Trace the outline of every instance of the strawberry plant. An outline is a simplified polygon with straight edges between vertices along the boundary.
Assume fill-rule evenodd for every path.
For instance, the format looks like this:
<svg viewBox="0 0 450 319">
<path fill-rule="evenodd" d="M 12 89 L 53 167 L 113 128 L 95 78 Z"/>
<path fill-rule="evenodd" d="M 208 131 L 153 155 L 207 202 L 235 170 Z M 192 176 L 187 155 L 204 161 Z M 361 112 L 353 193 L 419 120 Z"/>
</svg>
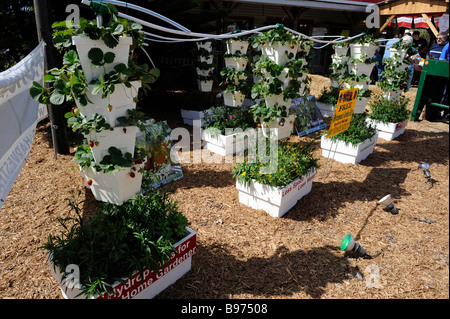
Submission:
<svg viewBox="0 0 450 319">
<path fill-rule="evenodd" d="M 299 43 L 299 37 L 285 29 L 282 24 L 277 24 L 277 28 L 268 31 L 262 32 L 254 36 L 252 44 L 253 47 L 256 47 L 260 45 L 270 45 L 280 42 L 282 45 L 287 44 L 291 46 L 295 45 Z"/>
<path fill-rule="evenodd" d="M 402 97 L 392 100 L 379 97 L 371 103 L 369 105 L 371 112 L 369 115 L 369 118 L 383 123 L 398 123 L 403 121 L 409 118 L 410 112 L 407 107 L 409 99 Z"/>
<path fill-rule="evenodd" d="M 371 139 L 376 133 L 376 129 L 366 122 L 366 114 L 353 114 L 350 123 L 349 128 L 345 131 L 332 136 L 329 138 L 334 142 L 341 141 L 348 144 L 355 146 L 363 142 L 368 139 Z"/>
</svg>

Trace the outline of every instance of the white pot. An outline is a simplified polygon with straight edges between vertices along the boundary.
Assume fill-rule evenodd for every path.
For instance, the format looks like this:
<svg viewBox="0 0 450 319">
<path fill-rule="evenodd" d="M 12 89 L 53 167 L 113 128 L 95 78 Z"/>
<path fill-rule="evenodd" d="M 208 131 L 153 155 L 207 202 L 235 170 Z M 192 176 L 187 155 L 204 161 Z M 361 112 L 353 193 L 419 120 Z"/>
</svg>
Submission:
<svg viewBox="0 0 450 319">
<path fill-rule="evenodd" d="M 229 40 L 226 42 L 227 52 L 229 54 L 236 54 L 239 50 L 241 54 L 246 54 L 249 44 L 249 42 L 247 41 L 235 40 Z"/>
<path fill-rule="evenodd" d="M 320 111 L 323 117 L 333 117 L 336 107 L 336 105 L 326 104 L 327 103 L 316 102 L 316 104 Z"/>
<path fill-rule="evenodd" d="M 81 106 L 76 99 L 76 103 L 81 115 L 88 120 L 92 119 L 96 114 L 103 115 L 111 126 L 115 126 L 118 125 L 117 118 L 127 115 L 127 110 L 136 108 L 136 104 L 133 100 L 138 96 L 138 91 L 141 86 L 141 81 L 132 81 L 129 89 L 123 83 L 115 84 L 115 89 L 113 93 L 102 99 L 102 93 L 100 92 L 94 96 L 89 90 L 86 93 L 88 98 L 92 103 L 88 102 L 87 106 Z M 107 108 L 109 104 L 112 106 L 111 110 Z"/>
<path fill-rule="evenodd" d="M 403 92 L 404 91 L 398 90 L 394 91 L 387 91 L 383 92 L 383 98 L 390 100 L 399 99 L 401 96 Z"/>
<path fill-rule="evenodd" d="M 289 61 L 295 58 L 295 56 L 298 50 L 298 45 L 291 46 L 287 44 L 283 45 L 279 42 L 271 45 L 261 45 L 262 50 L 262 54 L 266 56 L 275 63 L 279 65 L 285 65 Z M 292 59 L 287 56 L 293 54 Z"/>
<path fill-rule="evenodd" d="M 90 133 L 84 136 L 88 141 L 97 142 L 98 145 L 94 145 L 91 149 L 94 159 L 97 164 L 102 160 L 104 156 L 109 154 L 108 149 L 113 146 L 121 150 L 124 155 L 127 151 L 128 152 L 133 155 L 135 149 L 136 135 L 139 129 L 138 127 L 134 126 L 129 126 L 125 127 L 116 127 L 112 130 L 103 130 L 100 132 L 90 131 Z"/>
<path fill-rule="evenodd" d="M 209 80 L 203 81 L 197 80 L 198 86 L 200 91 L 203 92 L 210 92 L 212 89 L 213 84 L 213 80 Z"/>
<path fill-rule="evenodd" d="M 361 63 L 357 62 L 359 63 L 348 63 L 348 71 L 349 73 L 353 73 L 359 76 L 364 75 L 362 74 L 369 76 L 371 75 L 374 65 L 373 64 L 369 64 Z"/>
<path fill-rule="evenodd" d="M 407 51 L 406 49 L 399 50 L 391 48 L 389 48 L 390 53 L 390 57 L 392 58 L 396 58 L 396 54 L 398 55 L 397 58 L 399 61 L 403 61 L 405 59 Z"/>
<path fill-rule="evenodd" d="M 224 58 L 226 68 L 232 68 L 237 70 L 238 71 L 244 71 L 246 68 L 248 61 L 248 59 L 244 57 L 226 57 L 228 58 Z"/>
<path fill-rule="evenodd" d="M 354 108 L 353 114 L 362 114 L 365 112 L 365 108 L 366 108 L 368 102 L 368 98 L 364 98 L 364 97 L 360 99 L 356 99 L 355 105 Z"/>
<path fill-rule="evenodd" d="M 283 84 L 283 90 L 286 90 L 288 86 L 291 79 L 292 79 L 289 75 L 289 68 L 284 68 L 280 74 L 280 75 L 275 78 L 278 78 Z M 269 79 L 273 78 L 273 77 L 269 72 L 268 73 L 264 67 L 261 71 L 263 75 L 263 77 Z"/>
<path fill-rule="evenodd" d="M 93 40 L 88 37 L 82 36 L 72 36 L 72 44 L 75 45 L 86 80 L 89 83 L 93 79 L 98 78 L 102 74 L 108 73 L 114 70 L 115 65 L 122 63 L 128 66 L 129 55 L 132 42 L 132 37 L 119 37 L 119 43 L 115 48 L 110 48 L 105 44 L 103 40 Z M 88 56 L 88 52 L 93 48 L 100 48 L 105 55 L 108 52 L 113 52 L 115 55 L 114 61 L 111 63 L 99 68 L 95 68 L 91 66 L 91 61 Z"/>
<path fill-rule="evenodd" d="M 204 120 L 203 122 L 204 115 L 208 113 L 210 114 L 213 111 L 210 109 L 202 111 L 198 111 L 181 109 L 181 116 L 183 119 L 184 124 L 191 125 L 189 126 L 202 127 L 204 124 Z"/>
<path fill-rule="evenodd" d="M 369 82 L 364 81 L 362 82 L 354 82 L 350 84 L 348 83 L 344 83 L 344 87 L 345 89 L 354 88 L 358 88 L 360 90 L 364 89 L 367 90 L 369 89 Z"/>
<path fill-rule="evenodd" d="M 263 210 L 273 217 L 279 218 L 286 214 L 290 209 L 296 205 L 299 200 L 310 192 L 312 188 L 312 183 L 317 174 L 315 169 L 307 174 L 295 180 L 286 186 L 284 187 L 275 187 L 268 185 L 258 183 L 252 180 L 249 184 L 245 185 L 237 180 L 236 183 L 236 187 L 239 191 L 239 202 L 256 210 Z"/>
<path fill-rule="evenodd" d="M 212 67 L 208 69 L 201 69 L 197 67 L 196 70 L 198 75 L 204 76 L 208 76 L 213 73 L 214 67 Z"/>
<path fill-rule="evenodd" d="M 235 92 L 224 92 L 223 94 L 224 100 L 224 104 L 227 106 L 235 107 L 242 106 L 243 103 L 245 99 L 245 95 L 240 92 L 241 91 L 237 91 Z"/>
<path fill-rule="evenodd" d="M 276 106 L 286 106 L 288 109 L 290 106 L 290 101 L 286 102 L 284 100 L 284 95 L 282 94 L 273 94 L 269 96 L 267 96 L 264 98 L 266 105 L 266 107 L 270 108 Z"/>
<path fill-rule="evenodd" d="M 230 135 L 213 134 L 208 130 L 203 130 L 202 135 L 203 144 L 203 148 L 220 155 L 225 156 L 234 154 L 238 154 L 242 152 L 248 148 L 249 142 L 254 144 L 249 145 L 256 145 L 256 139 L 257 129 L 249 129 L 243 132 L 241 130 L 237 129 L 238 132 Z"/>
<path fill-rule="evenodd" d="M 385 140 L 389 141 L 393 140 L 400 135 L 403 134 L 408 123 L 408 119 L 398 123 L 384 123 L 377 121 L 376 121 L 369 118 L 365 120 L 372 125 L 371 126 L 375 128 L 377 131 L 379 135 L 379 137 Z"/>
<path fill-rule="evenodd" d="M 335 52 L 335 55 L 339 57 L 346 56 L 348 52 L 349 48 L 348 46 L 344 47 L 336 47 L 334 48 Z"/>
<path fill-rule="evenodd" d="M 368 157 L 373 151 L 378 138 L 378 132 L 372 138 L 365 141 L 355 146 L 343 142 L 339 140 L 336 142 L 334 142 L 330 139 L 328 139 L 324 136 L 321 137 L 322 156 L 331 158 L 339 162 L 355 164 L 360 162 Z"/>
<path fill-rule="evenodd" d="M 348 62 L 349 58 L 348 56 L 340 56 L 332 55 L 332 63 L 337 63 L 346 64 Z"/>
<path fill-rule="evenodd" d="M 126 201 L 140 192 L 142 179 L 142 173 L 139 173 L 139 169 L 144 167 L 144 163 L 136 166 L 136 171 L 134 171 L 130 168 L 125 168 L 114 174 L 106 174 L 102 171 L 98 172 L 91 168 L 84 169 L 86 180 L 92 179 L 92 185 L 90 185 L 90 189 L 97 201 L 114 203 L 116 205 L 121 205 Z M 133 172 L 135 174 L 134 178 L 129 174 Z"/>
<path fill-rule="evenodd" d="M 261 122 L 261 129 L 264 137 L 271 139 L 276 139 L 278 140 L 290 137 L 293 130 L 293 126 L 296 118 L 296 114 L 292 114 L 285 118 L 284 124 L 282 125 L 279 124 L 283 118 L 277 118 L 276 120 L 265 123 Z"/>
<path fill-rule="evenodd" d="M 203 56 L 199 56 L 199 60 L 202 64 L 204 62 L 208 64 L 212 64 L 213 62 L 213 57 L 214 59 L 213 55 L 211 55 L 207 57 Z"/>
<path fill-rule="evenodd" d="M 211 42 L 207 42 L 203 43 L 197 42 L 196 44 L 198 49 L 204 49 L 210 52 L 212 52 L 212 44 Z"/>
<path fill-rule="evenodd" d="M 109 295 L 107 294 L 100 296 L 94 296 L 93 299 L 151 299 L 173 284 L 191 270 L 192 257 L 196 252 L 197 241 L 196 240 L 196 233 L 190 229 L 186 228 L 188 234 L 174 245 L 176 253 L 172 253 L 169 264 L 165 263 L 160 269 L 158 273 L 151 271 L 146 268 L 143 271 L 144 277 L 142 279 L 138 270 L 129 278 L 123 278 L 125 283 L 115 282 L 113 285 L 114 294 Z M 78 296 L 81 292 L 81 288 L 75 287 L 67 288 L 66 282 L 63 281 L 61 271 L 53 264 L 51 254 L 47 254 L 48 261 L 52 275 L 60 285 L 61 293 L 65 299 L 86 299 L 85 295 Z"/>
<path fill-rule="evenodd" d="M 350 55 L 356 59 L 360 58 L 362 55 L 366 55 L 368 58 L 372 58 L 376 51 L 377 47 L 377 46 L 369 44 L 356 44 L 354 43 L 350 44 Z"/>
</svg>

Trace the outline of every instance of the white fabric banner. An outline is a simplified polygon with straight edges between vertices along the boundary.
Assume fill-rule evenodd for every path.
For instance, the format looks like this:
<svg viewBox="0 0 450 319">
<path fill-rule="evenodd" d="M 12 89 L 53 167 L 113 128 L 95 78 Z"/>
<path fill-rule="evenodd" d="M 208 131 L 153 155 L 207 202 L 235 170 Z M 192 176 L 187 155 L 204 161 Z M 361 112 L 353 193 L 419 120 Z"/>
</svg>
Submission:
<svg viewBox="0 0 450 319">
<path fill-rule="evenodd" d="M 32 86 L 33 80 L 43 85 L 45 48 L 45 43 L 41 42 L 33 51 L 18 63 L 9 69 L 0 73 L 0 209 L 1 209 L 8 194 L 23 166 L 29 154 L 36 130 L 37 123 L 47 116 L 45 105 L 41 105 L 30 97 L 29 90 Z"/>
</svg>

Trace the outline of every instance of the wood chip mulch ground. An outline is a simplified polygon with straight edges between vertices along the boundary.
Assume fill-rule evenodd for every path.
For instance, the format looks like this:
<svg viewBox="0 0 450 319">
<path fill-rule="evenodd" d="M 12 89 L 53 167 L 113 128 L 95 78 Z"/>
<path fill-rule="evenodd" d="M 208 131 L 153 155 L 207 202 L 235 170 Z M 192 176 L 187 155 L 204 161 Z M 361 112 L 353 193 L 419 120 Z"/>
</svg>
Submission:
<svg viewBox="0 0 450 319">
<path fill-rule="evenodd" d="M 192 269 L 181 279 L 160 294 L 157 298 L 212 298 L 249 299 L 272 298 L 293 299 L 392 298 L 449 299 L 449 124 L 425 121 L 409 122 L 404 134 L 391 142 L 379 139 L 372 154 L 360 164 L 344 164 L 322 157 L 319 146 L 317 150 L 321 165 L 311 191 L 294 208 L 281 218 L 273 218 L 264 212 L 251 209 L 239 203 L 235 182 L 231 177 L 232 163 L 182 163 L 184 177 L 171 185 L 176 189 L 173 196 L 197 233 L 197 253 L 193 256 Z M 86 213 L 96 208 L 96 202 L 72 161 L 73 154 L 54 157 L 49 124 L 43 121 L 38 126 L 34 143 L 27 161 L 8 196 L 0 213 L 0 298 L 56 299 L 63 298 L 46 262 L 46 252 L 39 247 L 47 240 L 48 234 L 61 231 L 57 219 L 67 214 L 66 198 L 71 190 L 82 190 Z M 345 234 L 350 234 L 371 254 L 381 253 L 373 259 L 349 258 L 338 248 Z M 400 213 L 394 216 L 377 205 L 377 201 L 389 193 Z M 422 171 L 416 168 L 423 162 L 428 162 L 434 183 L 430 190 Z M 320 76 L 313 76 L 312 93 L 317 95 L 321 88 L 330 84 Z M 182 123 L 179 113 L 168 121 L 172 128 Z M 406 95 L 414 101 L 416 88 Z"/>
</svg>

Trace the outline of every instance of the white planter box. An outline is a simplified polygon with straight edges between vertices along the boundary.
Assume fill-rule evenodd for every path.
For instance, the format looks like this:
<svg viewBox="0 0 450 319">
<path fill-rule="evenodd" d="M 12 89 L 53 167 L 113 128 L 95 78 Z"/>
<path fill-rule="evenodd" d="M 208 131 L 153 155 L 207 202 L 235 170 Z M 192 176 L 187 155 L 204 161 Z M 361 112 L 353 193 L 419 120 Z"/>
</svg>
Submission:
<svg viewBox="0 0 450 319">
<path fill-rule="evenodd" d="M 226 47 L 228 55 L 229 54 L 236 54 L 238 50 L 239 51 L 243 54 L 246 54 L 249 44 L 249 42 L 248 41 L 234 40 L 228 40 L 226 43 Z"/>
<path fill-rule="evenodd" d="M 276 120 L 266 123 L 261 123 L 261 128 L 263 136 L 270 139 L 276 139 L 278 140 L 290 137 L 293 130 L 293 126 L 296 118 L 296 114 L 291 114 L 290 116 L 286 117 L 283 125 L 278 125 L 283 118 L 277 118 Z"/>
<path fill-rule="evenodd" d="M 137 172 L 144 167 L 144 163 L 136 166 L 136 171 L 134 171 L 130 168 L 125 168 L 114 174 L 106 174 L 103 172 L 96 172 L 93 168 L 88 168 L 84 170 L 86 181 L 90 179 L 92 180 L 92 184 L 90 188 L 96 200 L 103 202 L 110 202 L 117 205 L 121 205 L 135 195 L 140 192 L 142 179 L 142 173 Z M 135 174 L 134 178 L 130 176 L 131 171 Z"/>
<path fill-rule="evenodd" d="M 357 44 L 354 43 L 350 44 L 350 52 L 351 56 L 357 59 L 361 57 L 362 55 L 366 55 L 368 58 L 372 58 L 376 51 L 377 47 L 377 46 L 372 45 L 368 44 L 361 45 L 363 44 Z"/>
<path fill-rule="evenodd" d="M 244 57 L 226 57 L 228 58 L 224 58 L 226 68 L 232 68 L 237 70 L 238 71 L 244 71 L 246 68 L 248 61 L 248 59 Z"/>
<path fill-rule="evenodd" d="M 129 53 L 132 42 L 132 37 L 120 37 L 119 43 L 116 47 L 112 48 L 107 47 L 103 40 L 92 40 L 88 37 L 80 36 L 72 36 L 72 43 L 75 45 L 86 80 L 88 83 L 102 74 L 108 73 L 114 70 L 115 65 L 122 63 L 128 66 Z M 93 48 L 100 48 L 104 54 L 108 52 L 113 52 L 115 55 L 114 61 L 111 63 L 99 68 L 93 68 L 91 65 L 91 61 L 88 56 L 88 52 Z"/>
<path fill-rule="evenodd" d="M 323 117 L 332 117 L 334 114 L 336 107 L 336 105 L 326 104 L 327 103 L 316 102 L 317 105 Z"/>
<path fill-rule="evenodd" d="M 91 147 L 92 155 L 93 153 L 94 161 L 98 164 L 102 160 L 104 156 L 108 154 L 108 149 L 113 146 L 121 150 L 124 155 L 127 151 L 128 152 L 133 155 L 135 149 L 136 135 L 139 129 L 138 127 L 134 126 L 129 126 L 125 127 L 116 127 L 112 130 L 103 130 L 100 132 L 91 131 L 90 133 L 84 136 L 88 141 L 99 142 L 93 147 Z"/>
<path fill-rule="evenodd" d="M 373 151 L 374 147 L 377 142 L 378 136 L 377 132 L 372 138 L 365 141 L 355 146 L 345 143 L 341 141 L 334 142 L 324 136 L 322 136 L 321 140 L 322 156 L 331 158 L 339 162 L 355 164 L 360 162 L 368 157 Z"/>
<path fill-rule="evenodd" d="M 203 92 L 210 92 L 212 89 L 213 84 L 213 80 L 202 81 L 198 80 L 197 80 L 198 86 L 200 91 Z"/>
<path fill-rule="evenodd" d="M 144 278 L 142 279 L 138 271 L 133 274 L 131 278 L 124 278 L 125 284 L 119 282 L 113 283 L 113 289 L 115 293 L 110 295 L 106 294 L 101 296 L 96 296 L 91 299 L 151 299 L 173 284 L 191 270 L 192 257 L 196 252 L 196 233 L 187 227 L 188 235 L 173 245 L 177 252 L 172 254 L 169 264 L 165 263 L 163 267 L 160 267 L 160 271 L 156 273 L 145 268 L 143 272 Z M 58 268 L 53 265 L 50 253 L 47 256 L 51 272 L 53 276 L 60 285 L 61 293 L 65 299 L 86 299 L 85 295 L 76 296 L 81 293 L 81 289 L 75 287 L 67 289 L 65 281 L 62 281 L 62 275 Z"/>
<path fill-rule="evenodd" d="M 404 121 L 397 123 L 384 123 L 377 121 L 376 121 L 369 118 L 365 120 L 372 125 L 371 126 L 375 128 L 377 131 L 379 135 L 379 137 L 385 140 L 389 141 L 393 140 L 400 135 L 403 134 L 408 123 L 408 118 Z"/>
<path fill-rule="evenodd" d="M 212 134 L 207 130 L 203 130 L 202 135 L 203 144 L 203 148 L 220 155 L 225 156 L 240 153 L 248 148 L 248 139 L 255 141 L 253 142 L 256 146 L 256 137 L 257 129 L 249 129 L 249 130 L 239 133 L 228 135 L 216 135 Z M 247 136 L 249 139 L 245 138 Z"/>
<path fill-rule="evenodd" d="M 374 65 L 375 64 L 356 63 L 348 63 L 348 71 L 349 73 L 353 73 L 359 76 L 363 75 L 364 74 L 368 76 L 370 76 L 372 72 Z"/>
<path fill-rule="evenodd" d="M 316 171 L 315 169 L 304 176 L 295 180 L 285 187 L 275 187 L 268 185 L 262 184 L 252 181 L 249 184 L 245 185 L 237 180 L 236 183 L 236 187 L 239 191 L 239 202 L 256 210 L 263 210 L 273 217 L 281 217 L 288 212 L 291 208 L 295 206 L 299 200 L 310 192 L 312 187 L 312 183 L 316 175 Z"/>
<path fill-rule="evenodd" d="M 240 92 L 241 91 L 237 91 L 235 92 L 224 92 L 223 94 L 224 100 L 224 104 L 227 106 L 235 107 L 242 106 L 243 103 L 245 99 L 245 95 Z"/>
<path fill-rule="evenodd" d="M 290 45 L 281 45 L 281 43 L 275 43 L 271 45 L 261 45 L 262 53 L 264 55 L 274 62 L 279 65 L 285 65 L 288 61 L 292 60 L 288 57 L 288 54 L 292 53 L 294 55 L 294 59 L 298 49 L 298 45 L 295 45 L 291 47 Z"/>
<path fill-rule="evenodd" d="M 81 115 L 88 120 L 92 119 L 97 114 L 104 116 L 109 124 L 112 126 L 118 125 L 117 118 L 119 117 L 126 116 L 129 109 L 134 109 L 137 107 L 133 99 L 137 97 L 141 82 L 139 81 L 132 81 L 129 89 L 122 83 L 116 84 L 114 92 L 105 98 L 102 98 L 101 92 L 95 95 L 91 94 L 88 90 L 86 93 L 88 98 L 92 103 L 88 102 L 87 106 L 81 106 L 76 99 L 76 103 Z M 108 109 L 108 105 L 112 106 L 111 110 Z"/>
<path fill-rule="evenodd" d="M 360 99 L 356 99 L 356 100 L 353 113 L 356 114 L 362 114 L 365 112 L 365 108 L 366 108 L 368 102 L 368 98 L 362 98 Z"/>
<path fill-rule="evenodd" d="M 204 124 L 203 119 L 205 114 L 207 113 L 211 113 L 212 112 L 210 109 L 202 111 L 197 111 L 181 109 L 181 115 L 183 119 L 184 124 L 191 125 L 189 126 L 202 127 Z"/>
</svg>

